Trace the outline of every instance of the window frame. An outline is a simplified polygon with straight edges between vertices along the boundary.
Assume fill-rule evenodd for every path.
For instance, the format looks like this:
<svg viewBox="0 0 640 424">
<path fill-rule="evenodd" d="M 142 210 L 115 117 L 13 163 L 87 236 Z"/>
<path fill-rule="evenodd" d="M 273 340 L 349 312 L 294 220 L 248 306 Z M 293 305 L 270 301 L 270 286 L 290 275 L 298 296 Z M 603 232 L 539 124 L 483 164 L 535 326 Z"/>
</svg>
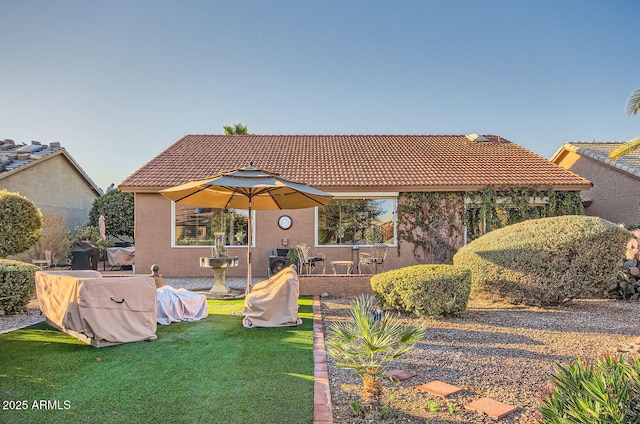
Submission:
<svg viewBox="0 0 640 424">
<path fill-rule="evenodd" d="M 176 244 L 176 202 L 171 201 L 171 248 L 213 248 L 214 240 L 210 240 L 212 244 L 200 245 L 182 245 Z M 254 248 L 255 247 L 256 233 L 256 227 L 255 210 L 252 210 L 251 216 L 252 222 L 252 243 L 251 247 Z M 226 245 L 225 243 L 224 247 L 225 249 L 236 248 L 245 248 L 249 245 Z M 244 211 L 248 211 L 247 209 L 233 208 L 234 209 Z M 216 209 L 221 209 L 219 208 L 213 208 Z"/>
<path fill-rule="evenodd" d="M 398 246 L 398 208 L 399 192 L 339 192 L 337 193 L 329 193 L 333 196 L 333 200 L 342 199 L 346 200 L 351 199 L 372 199 L 393 200 L 393 205 L 392 215 L 393 223 L 393 243 L 384 243 L 393 248 Z M 314 246 L 318 248 L 342 248 L 355 246 L 352 244 L 319 244 L 319 207 L 315 207 L 314 239 Z M 360 248 L 373 246 L 370 244 L 358 244 Z"/>
</svg>

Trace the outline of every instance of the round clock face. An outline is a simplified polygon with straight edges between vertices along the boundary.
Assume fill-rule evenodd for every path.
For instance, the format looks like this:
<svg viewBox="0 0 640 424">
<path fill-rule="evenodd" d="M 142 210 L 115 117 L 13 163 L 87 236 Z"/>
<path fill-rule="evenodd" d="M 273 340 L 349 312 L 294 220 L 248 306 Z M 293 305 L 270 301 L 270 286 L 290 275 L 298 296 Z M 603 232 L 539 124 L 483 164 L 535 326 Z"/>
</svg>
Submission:
<svg viewBox="0 0 640 424">
<path fill-rule="evenodd" d="M 279 227 L 286 230 L 290 228 L 292 224 L 292 221 L 290 217 L 286 215 L 282 215 L 278 220 L 278 223 Z"/>
</svg>

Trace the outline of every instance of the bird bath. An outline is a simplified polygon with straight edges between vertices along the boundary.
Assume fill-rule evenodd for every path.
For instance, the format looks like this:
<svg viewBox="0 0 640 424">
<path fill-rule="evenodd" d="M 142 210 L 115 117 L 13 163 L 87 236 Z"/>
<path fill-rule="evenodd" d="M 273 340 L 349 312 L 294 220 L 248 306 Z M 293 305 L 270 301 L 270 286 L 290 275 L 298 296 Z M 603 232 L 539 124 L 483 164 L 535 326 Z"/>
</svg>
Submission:
<svg viewBox="0 0 640 424">
<path fill-rule="evenodd" d="M 212 269 L 214 276 L 214 282 L 212 287 L 207 294 L 207 298 L 212 299 L 232 299 L 244 297 L 244 292 L 239 292 L 229 289 L 226 284 L 226 268 L 238 266 L 238 256 L 225 256 L 223 243 L 224 233 L 214 233 L 215 239 L 215 243 L 212 257 L 200 257 L 200 267 L 206 267 Z"/>
</svg>

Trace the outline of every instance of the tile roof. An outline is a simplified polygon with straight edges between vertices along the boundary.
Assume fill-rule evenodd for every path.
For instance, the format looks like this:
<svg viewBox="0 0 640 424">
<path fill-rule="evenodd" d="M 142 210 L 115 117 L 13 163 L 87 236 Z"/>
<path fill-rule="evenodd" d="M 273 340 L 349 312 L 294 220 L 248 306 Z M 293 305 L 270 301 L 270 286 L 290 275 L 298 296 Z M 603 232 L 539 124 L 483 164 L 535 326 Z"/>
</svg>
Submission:
<svg viewBox="0 0 640 424">
<path fill-rule="evenodd" d="M 10 176 L 22 170 L 38 164 L 43 161 L 58 155 L 63 155 L 71 164 L 83 177 L 96 193 L 101 196 L 102 191 L 97 185 L 63 147 L 57 142 L 46 144 L 34 141 L 29 145 L 23 143 L 17 144 L 11 139 L 0 140 L 0 179 Z"/>
<path fill-rule="evenodd" d="M 612 160 L 608 156 L 611 151 L 623 144 L 623 142 L 593 142 L 569 142 L 564 144 L 554 155 L 551 160 L 557 163 L 556 159 L 559 160 L 563 150 L 569 150 L 603 163 L 640 178 L 640 150 L 636 150 L 616 160 Z"/>
<path fill-rule="evenodd" d="M 350 190 L 443 191 L 480 189 L 488 185 L 501 186 L 549 186 L 559 189 L 584 189 L 592 186 L 589 181 L 499 136 L 487 135 L 475 139 L 462 135 L 187 135 L 175 142 L 124 180 L 118 188 L 127 191 L 150 192 L 214 175 L 223 171 L 246 166 L 252 161 L 256 168 L 278 173 L 287 178 L 327 190 Z"/>
</svg>

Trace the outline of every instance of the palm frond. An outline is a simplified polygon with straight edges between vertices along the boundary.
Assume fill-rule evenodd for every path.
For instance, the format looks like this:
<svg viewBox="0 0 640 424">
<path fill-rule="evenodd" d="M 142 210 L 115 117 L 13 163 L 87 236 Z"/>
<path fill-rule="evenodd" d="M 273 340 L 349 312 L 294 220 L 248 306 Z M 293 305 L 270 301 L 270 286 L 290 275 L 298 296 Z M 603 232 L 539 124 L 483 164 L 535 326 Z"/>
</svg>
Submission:
<svg viewBox="0 0 640 424">
<path fill-rule="evenodd" d="M 640 89 L 636 89 L 631 95 L 627 101 L 626 108 L 625 107 L 626 114 L 630 117 L 640 112 Z"/>
<path fill-rule="evenodd" d="M 613 160 L 618 160 L 623 156 L 639 148 L 640 146 L 640 135 L 624 143 L 610 152 L 608 157 Z"/>
</svg>

